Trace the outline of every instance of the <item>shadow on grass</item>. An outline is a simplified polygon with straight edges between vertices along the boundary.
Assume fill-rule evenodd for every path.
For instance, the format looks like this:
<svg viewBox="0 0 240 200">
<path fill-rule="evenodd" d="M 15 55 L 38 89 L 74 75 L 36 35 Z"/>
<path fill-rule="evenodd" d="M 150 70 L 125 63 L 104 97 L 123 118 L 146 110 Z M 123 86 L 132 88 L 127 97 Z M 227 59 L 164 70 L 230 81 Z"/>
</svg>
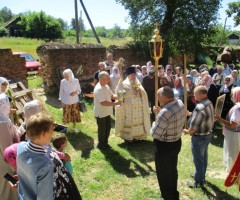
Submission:
<svg viewBox="0 0 240 200">
<path fill-rule="evenodd" d="M 80 131 L 78 134 L 76 134 L 72 132 L 68 132 L 67 136 L 68 140 L 68 142 L 72 145 L 75 150 L 81 150 L 82 154 L 81 153 L 81 157 L 86 159 L 90 158 L 90 153 L 94 148 L 94 139 L 92 138 Z"/>
<path fill-rule="evenodd" d="M 136 177 L 139 176 L 148 176 L 149 174 L 149 172 L 147 171 L 137 163 L 134 161 L 130 159 L 127 159 L 122 156 L 116 151 L 112 149 L 107 149 L 109 150 L 101 150 L 101 151 L 104 155 L 107 161 L 110 163 L 114 170 L 116 170 L 118 173 L 123 174 L 130 178 Z"/>
<path fill-rule="evenodd" d="M 239 200 L 239 198 L 236 198 L 229 194 L 221 190 L 215 185 L 207 181 L 206 182 L 207 186 L 211 188 L 214 192 L 214 194 L 213 194 L 206 188 L 202 188 L 202 190 L 206 196 L 210 199 L 220 199 L 235 200 Z"/>
<path fill-rule="evenodd" d="M 46 99 L 45 103 L 50 105 L 55 108 L 59 109 L 62 108 L 61 102 L 62 101 L 58 100 L 58 94 L 54 94 L 56 93 L 52 94 L 46 94 Z"/>
<path fill-rule="evenodd" d="M 146 165 L 149 169 L 150 171 L 154 171 L 151 166 L 148 165 L 149 162 L 151 162 L 155 161 L 154 156 L 153 150 L 153 146 L 152 141 L 140 140 L 136 141 L 131 142 L 133 143 L 122 143 L 117 145 L 122 148 L 127 150 L 131 155 L 133 157 L 140 161 L 141 163 Z"/>
</svg>

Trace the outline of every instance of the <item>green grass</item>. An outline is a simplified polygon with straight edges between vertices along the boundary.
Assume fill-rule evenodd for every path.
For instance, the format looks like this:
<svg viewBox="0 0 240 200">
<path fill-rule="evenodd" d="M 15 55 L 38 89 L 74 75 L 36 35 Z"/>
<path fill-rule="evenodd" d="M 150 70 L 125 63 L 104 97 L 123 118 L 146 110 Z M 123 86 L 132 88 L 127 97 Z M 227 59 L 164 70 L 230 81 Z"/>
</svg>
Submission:
<svg viewBox="0 0 240 200">
<path fill-rule="evenodd" d="M 114 117 L 112 117 L 112 126 L 111 135 L 109 139 L 109 143 L 113 148 L 106 151 L 101 151 L 95 147 L 97 143 L 97 128 L 93 112 L 93 101 L 88 99 L 87 103 L 88 111 L 82 114 L 82 122 L 76 125 L 80 131 L 79 135 L 72 132 L 72 124 L 69 125 L 69 133 L 67 134 L 68 144 L 66 151 L 71 155 L 74 172 L 73 176 L 84 200 L 111 200 L 115 199 L 124 200 L 152 200 L 159 199 L 160 193 L 156 176 L 153 151 L 152 146 L 152 138 L 149 136 L 147 141 L 141 141 L 128 145 L 124 144 L 123 140 L 114 136 Z M 190 147 L 190 136 L 182 136 L 183 143 L 181 151 L 179 155 L 178 170 L 179 174 L 178 185 L 178 189 L 180 193 L 180 199 L 194 199 L 205 200 L 209 199 L 224 200 L 229 200 L 240 199 L 240 195 L 236 184 L 229 188 L 226 194 L 224 185 L 225 171 L 225 167 L 222 163 L 222 154 L 223 136 L 221 132 L 219 125 L 209 146 L 209 158 L 206 181 L 207 181 L 206 189 L 190 189 L 186 186 L 186 182 L 193 180 L 188 176 L 194 169 Z M 45 105 L 52 113 L 55 121 L 61 122 L 62 113 L 57 95 L 55 96 L 47 96 L 47 100 Z M 29 79 L 29 85 L 34 88 L 37 83 L 31 83 L 35 79 Z M 218 176 L 224 174 L 221 178 Z"/>
<path fill-rule="evenodd" d="M 27 52 L 31 54 L 34 58 L 39 59 L 39 58 L 36 52 L 36 48 L 41 45 L 45 43 L 45 41 L 44 40 L 30 39 L 24 38 L 4 37 L 0 37 L 0 48 L 9 48 L 13 50 L 11 51 L 26 52 Z M 131 38 L 114 39 L 102 38 L 100 36 L 100 40 L 102 44 L 106 47 L 108 47 L 111 45 L 122 45 L 127 42 L 132 40 L 131 39 Z M 69 36 L 71 37 L 66 37 L 66 38 L 62 40 L 57 40 L 60 42 L 71 43 L 75 43 L 77 38 Z M 84 43 L 97 43 L 97 40 L 94 38 L 85 38 L 83 37 L 81 42 Z"/>
</svg>

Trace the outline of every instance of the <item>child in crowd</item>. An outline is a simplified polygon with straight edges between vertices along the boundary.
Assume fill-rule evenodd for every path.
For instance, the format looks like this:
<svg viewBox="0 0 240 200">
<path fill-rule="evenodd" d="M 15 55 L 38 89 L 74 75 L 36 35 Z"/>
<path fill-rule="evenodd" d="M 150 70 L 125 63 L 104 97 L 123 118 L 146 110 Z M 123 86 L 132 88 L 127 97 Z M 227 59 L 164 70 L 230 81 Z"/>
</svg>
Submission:
<svg viewBox="0 0 240 200">
<path fill-rule="evenodd" d="M 18 192 L 20 199 L 35 199 L 54 200 L 54 191 L 53 176 L 54 170 L 52 161 L 46 154 L 44 146 L 50 143 L 53 132 L 54 124 L 52 120 L 47 116 L 42 114 L 38 114 L 30 117 L 27 123 L 27 135 L 30 141 L 19 143 L 17 150 L 17 170 L 19 183 L 18 186 Z"/>
<path fill-rule="evenodd" d="M 63 134 L 58 134 L 54 136 L 53 135 L 52 142 L 52 143 L 56 150 L 60 152 L 63 152 L 67 145 L 67 139 L 65 135 Z M 64 165 L 70 174 L 74 173 L 73 172 L 73 168 L 71 162 L 69 161 L 65 162 L 67 161 L 62 160 L 64 164 Z"/>
</svg>

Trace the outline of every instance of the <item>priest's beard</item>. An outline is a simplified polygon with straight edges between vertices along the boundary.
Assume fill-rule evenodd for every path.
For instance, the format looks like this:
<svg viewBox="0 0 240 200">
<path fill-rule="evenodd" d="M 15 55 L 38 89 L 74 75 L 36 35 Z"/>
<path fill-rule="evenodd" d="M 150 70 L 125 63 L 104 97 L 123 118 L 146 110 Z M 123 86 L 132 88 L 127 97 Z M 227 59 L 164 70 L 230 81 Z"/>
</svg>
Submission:
<svg viewBox="0 0 240 200">
<path fill-rule="evenodd" d="M 136 79 L 131 79 L 133 80 L 129 80 L 129 81 L 131 85 L 135 85 L 136 81 Z"/>
</svg>

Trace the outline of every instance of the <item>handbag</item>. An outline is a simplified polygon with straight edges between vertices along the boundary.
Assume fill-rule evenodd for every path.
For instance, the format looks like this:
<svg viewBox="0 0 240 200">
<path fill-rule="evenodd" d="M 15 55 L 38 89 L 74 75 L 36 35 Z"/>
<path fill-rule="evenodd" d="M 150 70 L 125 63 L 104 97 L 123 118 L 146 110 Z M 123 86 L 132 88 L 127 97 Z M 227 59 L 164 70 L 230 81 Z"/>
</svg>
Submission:
<svg viewBox="0 0 240 200">
<path fill-rule="evenodd" d="M 87 112 L 87 108 L 84 101 L 83 102 L 83 98 L 84 96 L 82 92 L 79 94 L 79 108 L 80 112 L 84 112 L 82 113 Z"/>
</svg>

